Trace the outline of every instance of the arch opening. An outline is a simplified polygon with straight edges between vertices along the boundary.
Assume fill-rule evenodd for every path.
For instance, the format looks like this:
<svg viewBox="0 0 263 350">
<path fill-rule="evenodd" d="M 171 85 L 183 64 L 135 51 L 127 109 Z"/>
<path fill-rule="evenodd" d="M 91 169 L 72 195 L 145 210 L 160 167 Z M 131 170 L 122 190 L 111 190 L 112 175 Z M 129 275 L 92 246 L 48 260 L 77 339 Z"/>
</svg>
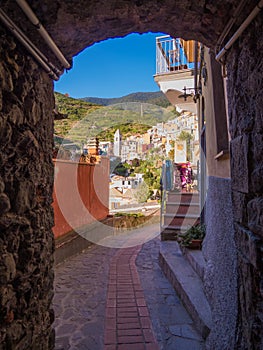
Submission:
<svg viewBox="0 0 263 350">
<path fill-rule="evenodd" d="M 5 28 L 1 26 L 1 64 L 1 120 L 4 132 L 1 139 L 1 151 L 3 166 L 1 170 L 0 187 L 2 202 L 1 227 L 5 244 L 1 245 L 1 256 L 4 261 L 4 281 L 10 294 L 0 307 L 4 314 L 1 326 L 1 340 L 14 347 L 22 340 L 35 346 L 52 347 L 54 335 L 51 330 L 52 314 L 50 307 L 52 296 L 52 240 L 51 236 L 52 218 L 51 210 L 53 173 L 50 156 L 52 148 L 52 110 L 54 106 L 52 83 Z M 261 279 L 260 268 L 262 232 L 262 179 L 261 148 L 257 146 L 262 143 L 262 91 L 261 87 L 262 55 L 262 14 L 260 14 L 243 34 L 227 56 L 229 104 L 229 128 L 231 136 L 231 180 L 222 178 L 215 168 L 209 180 L 209 187 L 215 190 L 210 197 L 211 231 L 217 231 L 221 249 L 207 249 L 215 255 L 220 251 L 236 258 L 233 279 L 225 283 L 225 278 L 230 278 L 220 268 L 222 261 L 226 262 L 225 256 L 220 260 L 209 257 L 208 276 L 220 276 L 219 271 L 224 273 L 221 285 L 230 286 L 232 300 L 227 294 L 225 300 L 232 303 L 235 322 L 226 325 L 231 331 L 227 339 L 221 328 L 215 329 L 214 338 L 210 338 L 210 348 L 224 348 L 224 341 L 238 348 L 259 347 L 262 342 L 262 324 L 258 318 L 262 297 L 259 292 Z M 82 0 L 71 3 L 60 0 L 41 3 L 31 0 L 30 4 L 57 44 L 68 59 L 98 41 L 135 32 L 159 31 L 189 39 L 198 39 L 212 49 L 237 5 L 238 1 L 225 1 L 186 4 L 164 0 L 160 6 L 160 1 L 141 1 L 91 2 L 84 7 Z M 3 0 L 1 6 L 9 15 L 13 15 L 29 35 L 52 60 L 56 60 L 13 2 Z M 216 300 L 214 311 L 219 325 L 225 325 L 224 313 L 219 304 L 222 298 L 216 285 L 209 283 L 207 293 L 210 298 Z M 235 232 L 233 250 L 229 245 L 229 215 L 233 206 L 233 220 Z M 256 5 L 254 1 L 248 4 L 238 22 Z M 214 225 L 225 213 L 224 235 L 221 227 Z M 233 197 L 230 207 L 225 204 L 232 190 Z M 29 305 L 25 313 L 19 305 Z M 217 164 L 221 164 L 224 159 L 220 157 Z M 249 318 L 252 327 L 246 327 Z M 34 336 L 26 330 L 31 328 Z M 229 263 L 224 271 L 228 273 Z M 218 205 L 213 207 L 215 198 Z M 39 310 L 36 304 L 34 300 L 38 300 Z M 29 284 L 33 287 L 28 291 Z M 15 333 L 16 339 L 11 337 Z"/>
</svg>

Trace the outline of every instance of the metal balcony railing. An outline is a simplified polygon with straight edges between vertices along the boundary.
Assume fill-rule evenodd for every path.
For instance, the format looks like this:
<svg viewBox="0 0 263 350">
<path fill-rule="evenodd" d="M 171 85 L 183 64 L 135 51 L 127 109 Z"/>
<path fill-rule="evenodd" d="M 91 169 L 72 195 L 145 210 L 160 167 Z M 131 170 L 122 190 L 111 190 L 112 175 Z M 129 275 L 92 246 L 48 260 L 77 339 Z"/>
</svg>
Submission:
<svg viewBox="0 0 263 350">
<path fill-rule="evenodd" d="M 192 40 L 188 41 L 178 38 L 175 39 L 169 36 L 162 36 L 156 38 L 156 74 L 162 74 L 185 70 L 194 69 L 194 50 L 195 42 Z"/>
</svg>

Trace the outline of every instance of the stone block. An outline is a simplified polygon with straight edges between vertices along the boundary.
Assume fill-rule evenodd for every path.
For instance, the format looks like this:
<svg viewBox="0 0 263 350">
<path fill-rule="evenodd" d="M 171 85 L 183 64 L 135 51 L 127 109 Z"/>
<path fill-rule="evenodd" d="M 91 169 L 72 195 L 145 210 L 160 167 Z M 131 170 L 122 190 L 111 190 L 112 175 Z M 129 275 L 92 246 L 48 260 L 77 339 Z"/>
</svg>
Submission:
<svg viewBox="0 0 263 350">
<path fill-rule="evenodd" d="M 0 193 L 0 215 L 1 215 L 8 212 L 10 209 L 11 208 L 10 203 L 8 196 L 4 193 Z"/>
<path fill-rule="evenodd" d="M 258 165 L 252 172 L 251 177 L 251 181 L 250 188 L 253 193 L 258 194 L 258 193 L 262 194 L 263 192 L 263 165 Z"/>
<path fill-rule="evenodd" d="M 23 227 L 23 230 L 25 230 L 25 226 L 27 229 L 30 225 L 30 222 L 25 218 L 17 215 L 15 214 L 9 213 L 0 218 L 0 229 L 7 229 L 8 227 L 12 227 L 19 226 Z"/>
<path fill-rule="evenodd" d="M 249 109 L 250 101 L 248 97 L 249 92 L 247 90 L 246 86 L 243 86 L 243 89 L 238 91 L 235 96 L 235 99 L 231 100 L 230 104 L 231 110 L 229 114 L 229 129 L 232 139 L 242 135 L 242 134 L 252 132 L 254 127 L 254 123 L 253 106 Z M 235 85 L 233 88 L 234 89 L 238 88 Z"/>
<path fill-rule="evenodd" d="M 263 142 L 263 136 L 261 133 L 253 132 L 255 133 L 251 134 L 251 148 L 253 160 L 253 162 L 258 163 L 260 163 L 262 160 L 262 149 L 260 146 Z M 263 114 L 262 117 L 263 119 Z"/>
<path fill-rule="evenodd" d="M 237 345 L 236 349 L 259 349 L 263 348 L 259 344 L 257 345 L 256 341 L 262 339 L 262 322 L 260 314 L 262 313 L 262 307 L 260 301 L 262 299 L 262 295 L 260 295 L 260 270 L 249 263 L 250 262 L 244 261 L 243 255 L 239 253 L 238 258 L 239 284 L 238 282 L 239 308 L 239 322 L 237 325 Z"/>
<path fill-rule="evenodd" d="M 255 128 L 256 132 L 263 132 L 263 112 L 262 108 L 257 108 L 255 114 Z M 261 97 L 260 96 L 259 101 L 262 101 L 263 99 L 263 92 L 261 87 L 259 91 L 260 91 Z M 260 79 L 261 80 L 261 84 L 262 84 L 262 80 Z"/>
<path fill-rule="evenodd" d="M 0 80 L 2 89 L 0 90 L 9 91 L 13 91 L 13 84 L 12 77 L 7 65 L 6 64 L 2 64 L 1 66 L 0 64 Z"/>
<path fill-rule="evenodd" d="M 252 232 L 238 224 L 235 224 L 235 239 L 237 247 L 238 252 L 239 252 L 245 263 L 248 263 L 254 266 L 255 269 L 259 269 L 259 271 L 262 267 L 262 259 L 263 255 L 261 250 L 263 246 L 262 241 L 259 237 L 255 236 Z"/>
<path fill-rule="evenodd" d="M 248 218 L 248 226 L 251 231 L 256 234 L 263 238 L 263 197 L 259 197 L 250 201 L 247 206 Z"/>
<path fill-rule="evenodd" d="M 4 192 L 5 186 L 3 179 L 0 177 L 0 193 L 3 192 Z"/>
<path fill-rule="evenodd" d="M 9 285 L 1 287 L 0 288 L 0 302 L 1 308 L 5 307 L 8 302 L 10 302 L 11 299 L 16 300 L 15 295 L 15 293 L 12 285 L 9 284 Z"/>
<path fill-rule="evenodd" d="M 12 135 L 13 133 L 11 125 L 3 119 L 0 118 L 0 144 L 1 146 L 5 146 L 11 142 Z"/>
<path fill-rule="evenodd" d="M 23 329 L 23 326 L 21 321 L 17 320 L 16 319 L 8 329 L 7 333 L 7 337 L 11 339 L 16 341 L 21 339 L 24 335 L 25 333 L 25 329 Z"/>
<path fill-rule="evenodd" d="M 4 284 L 14 279 L 14 278 L 16 274 L 16 266 L 15 261 L 12 254 L 8 253 L 4 253 L 3 255 L 2 253 L 0 264 L 0 282 Z"/>
<path fill-rule="evenodd" d="M 248 219 L 247 213 L 247 209 L 248 195 L 240 192 L 234 191 L 232 193 L 232 201 L 233 209 L 234 221 L 239 223 L 242 224 L 247 223 Z"/>
<path fill-rule="evenodd" d="M 22 180 L 24 181 L 17 182 L 15 183 L 16 189 L 16 196 L 13 200 L 12 206 L 13 206 L 18 214 L 21 214 L 30 209 L 34 194 L 34 185 L 31 181 L 27 180 Z"/>
<path fill-rule="evenodd" d="M 256 133 L 251 134 L 250 139 L 250 143 L 251 145 L 249 153 L 249 171 L 251 172 L 250 183 L 250 188 L 253 193 L 262 194 L 263 192 L 263 172 L 262 151 L 262 147 L 259 146 L 263 144 L 263 135 L 260 133 L 254 132 Z"/>
<path fill-rule="evenodd" d="M 8 114 L 8 119 L 11 124 L 20 125 L 22 124 L 23 120 L 23 113 L 20 106 L 16 105 L 13 105 Z"/>
<path fill-rule="evenodd" d="M 249 183 L 248 160 L 248 143 L 249 145 L 248 135 L 244 135 L 238 137 L 231 141 L 230 145 L 231 155 L 231 166 L 232 188 L 233 190 L 245 193 L 249 193 Z"/>
</svg>

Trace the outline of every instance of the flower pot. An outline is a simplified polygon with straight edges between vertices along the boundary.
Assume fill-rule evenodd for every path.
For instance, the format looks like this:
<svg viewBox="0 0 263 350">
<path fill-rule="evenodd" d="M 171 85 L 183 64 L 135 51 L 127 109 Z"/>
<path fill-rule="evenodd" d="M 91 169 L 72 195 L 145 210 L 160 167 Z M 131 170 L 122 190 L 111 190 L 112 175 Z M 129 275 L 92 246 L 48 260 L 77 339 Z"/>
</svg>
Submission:
<svg viewBox="0 0 263 350">
<path fill-rule="evenodd" d="M 187 247 L 187 248 L 192 249 L 201 249 L 202 247 L 202 240 L 200 239 L 192 239 L 188 246 Z"/>
</svg>

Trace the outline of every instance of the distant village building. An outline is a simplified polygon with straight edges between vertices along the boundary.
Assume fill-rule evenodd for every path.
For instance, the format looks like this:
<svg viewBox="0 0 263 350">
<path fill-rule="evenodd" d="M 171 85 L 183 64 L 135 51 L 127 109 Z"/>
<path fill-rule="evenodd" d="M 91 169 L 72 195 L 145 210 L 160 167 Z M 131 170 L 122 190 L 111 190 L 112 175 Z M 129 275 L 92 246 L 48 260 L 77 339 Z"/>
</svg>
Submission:
<svg viewBox="0 0 263 350">
<path fill-rule="evenodd" d="M 91 155 L 99 155 L 99 139 L 97 138 L 91 138 L 90 139 L 89 138 L 87 142 L 87 146 L 88 154 Z"/>
<path fill-rule="evenodd" d="M 123 162 L 132 160 L 139 157 L 137 151 L 137 141 L 135 140 L 127 140 L 123 142 L 121 146 L 121 158 Z"/>
<path fill-rule="evenodd" d="M 138 185 L 144 181 L 143 178 L 143 174 L 136 173 L 135 176 L 131 177 L 124 177 L 116 175 L 111 178 L 110 185 L 110 198 L 109 196 L 110 203 L 110 207 L 111 209 L 115 209 L 125 205 L 130 205 L 128 204 L 136 203 L 135 196 L 135 192 Z"/>
<path fill-rule="evenodd" d="M 110 155 L 112 150 L 112 143 L 109 141 L 100 141 L 99 144 L 99 153 L 102 155 Z"/>
<path fill-rule="evenodd" d="M 117 129 L 114 135 L 114 141 L 113 152 L 114 156 L 120 157 L 121 155 L 121 148 L 122 136 L 119 129 Z"/>
</svg>

